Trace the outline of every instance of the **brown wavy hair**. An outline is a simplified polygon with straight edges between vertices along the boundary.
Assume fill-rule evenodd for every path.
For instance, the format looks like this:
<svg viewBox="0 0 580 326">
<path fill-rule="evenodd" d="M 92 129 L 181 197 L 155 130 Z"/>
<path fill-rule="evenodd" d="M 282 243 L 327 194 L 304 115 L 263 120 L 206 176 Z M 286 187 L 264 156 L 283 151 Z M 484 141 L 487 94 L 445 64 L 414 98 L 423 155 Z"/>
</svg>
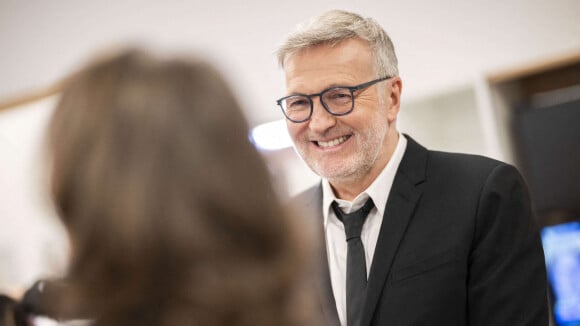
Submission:
<svg viewBox="0 0 580 326">
<path fill-rule="evenodd" d="M 51 189 L 58 214 L 69 232 L 73 252 L 67 283 L 68 292 L 57 300 L 65 315 L 82 313 L 103 325 L 302 325 L 315 322 L 309 311 L 311 298 L 300 279 L 306 275 L 308 239 L 297 232 L 298 224 L 282 207 L 276 194 L 264 161 L 248 140 L 248 127 L 238 103 L 220 73 L 206 62 L 178 59 L 160 59 L 138 50 L 131 50 L 93 63 L 69 79 L 49 125 L 48 146 L 51 162 Z"/>
</svg>

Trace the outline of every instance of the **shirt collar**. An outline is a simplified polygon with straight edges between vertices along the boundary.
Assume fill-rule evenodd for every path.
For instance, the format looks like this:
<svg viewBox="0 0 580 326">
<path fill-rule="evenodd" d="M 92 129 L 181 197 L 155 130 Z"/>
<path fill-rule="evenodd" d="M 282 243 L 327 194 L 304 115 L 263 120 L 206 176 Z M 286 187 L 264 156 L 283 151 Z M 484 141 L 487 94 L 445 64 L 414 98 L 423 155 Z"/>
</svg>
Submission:
<svg viewBox="0 0 580 326">
<path fill-rule="evenodd" d="M 369 196 L 372 199 L 378 211 L 379 216 L 383 217 L 386 204 L 394 179 L 397 170 L 403 157 L 407 144 L 407 140 L 403 135 L 399 133 L 397 145 L 391 158 L 385 167 L 368 188 L 360 194 L 351 202 L 345 200 L 337 199 L 327 179 L 322 179 L 323 203 L 323 207 L 324 225 L 326 226 L 329 216 L 330 206 L 335 199 L 339 205 L 347 214 L 363 206 Z"/>
</svg>

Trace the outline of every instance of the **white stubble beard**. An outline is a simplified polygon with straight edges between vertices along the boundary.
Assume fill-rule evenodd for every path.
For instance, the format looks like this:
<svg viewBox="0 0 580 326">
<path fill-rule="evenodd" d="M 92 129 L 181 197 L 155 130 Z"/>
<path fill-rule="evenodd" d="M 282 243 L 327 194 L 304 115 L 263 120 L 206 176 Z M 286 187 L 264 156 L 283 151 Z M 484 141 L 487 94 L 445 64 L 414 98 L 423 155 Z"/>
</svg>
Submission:
<svg viewBox="0 0 580 326">
<path fill-rule="evenodd" d="M 388 123 L 378 123 L 380 118 L 386 118 L 378 114 L 370 119 L 376 122 L 362 132 L 352 134 L 353 139 L 348 140 L 356 143 L 349 145 L 354 147 L 355 151 L 346 157 L 343 162 L 334 162 L 330 165 L 326 162 L 319 162 L 325 159 L 317 161 L 308 155 L 307 151 L 302 147 L 295 145 L 295 149 L 303 160 L 310 168 L 313 172 L 322 177 L 327 179 L 332 183 L 336 182 L 343 183 L 350 183 L 360 179 L 370 171 L 376 163 L 380 154 L 383 150 L 383 147 L 388 130 Z M 302 140 L 306 143 L 309 140 Z"/>
</svg>

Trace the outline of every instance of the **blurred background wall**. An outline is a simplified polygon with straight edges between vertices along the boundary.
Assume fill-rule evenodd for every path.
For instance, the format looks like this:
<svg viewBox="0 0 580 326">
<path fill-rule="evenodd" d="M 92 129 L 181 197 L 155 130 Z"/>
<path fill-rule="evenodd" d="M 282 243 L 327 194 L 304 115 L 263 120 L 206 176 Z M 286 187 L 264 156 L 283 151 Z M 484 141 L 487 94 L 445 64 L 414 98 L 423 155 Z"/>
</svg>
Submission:
<svg viewBox="0 0 580 326">
<path fill-rule="evenodd" d="M 283 116 L 273 101 L 284 94 L 284 80 L 273 53 L 286 34 L 307 18 L 332 8 L 352 10 L 375 19 L 383 25 L 395 43 L 403 82 L 403 96 L 399 127 L 429 148 L 480 154 L 519 164 L 518 143 L 514 139 L 513 121 L 518 109 L 531 106 L 555 91 L 554 84 L 565 91 L 554 96 L 573 100 L 578 93 L 578 63 L 580 59 L 580 0 L 483 0 L 465 1 L 451 0 L 361 1 L 357 0 L 285 1 L 254 0 L 244 1 L 111 0 L 95 1 L 64 0 L 48 1 L 0 0 L 0 291 L 25 287 L 38 277 L 61 274 L 66 260 L 66 241 L 61 228 L 55 220 L 47 198 L 43 173 L 46 167 L 42 152 L 43 130 L 57 96 L 44 97 L 45 92 L 99 51 L 126 45 L 143 45 L 162 51 L 200 55 L 210 59 L 223 71 L 239 96 L 251 127 L 278 120 Z M 316 182 L 317 178 L 304 167 L 291 148 L 263 151 L 284 194 L 293 194 Z M 559 78 L 545 73 L 559 69 L 574 72 L 562 84 L 553 81 Z M 535 76 L 545 82 L 543 86 L 530 89 L 527 80 Z M 277 127 L 277 135 L 262 136 L 268 138 L 283 137 Z"/>
</svg>

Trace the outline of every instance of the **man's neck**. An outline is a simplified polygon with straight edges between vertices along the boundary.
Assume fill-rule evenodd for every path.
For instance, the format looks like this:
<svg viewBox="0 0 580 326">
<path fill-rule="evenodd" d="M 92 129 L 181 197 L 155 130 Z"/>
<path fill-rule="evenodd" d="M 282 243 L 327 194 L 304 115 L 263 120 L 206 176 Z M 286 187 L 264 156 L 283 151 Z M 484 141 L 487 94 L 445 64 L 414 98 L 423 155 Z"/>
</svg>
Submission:
<svg viewBox="0 0 580 326">
<path fill-rule="evenodd" d="M 373 179 L 368 178 L 351 181 L 338 181 L 334 180 L 329 182 L 332 188 L 336 198 L 351 201 L 355 198 L 372 184 L 376 177 L 372 178 Z"/>
</svg>

